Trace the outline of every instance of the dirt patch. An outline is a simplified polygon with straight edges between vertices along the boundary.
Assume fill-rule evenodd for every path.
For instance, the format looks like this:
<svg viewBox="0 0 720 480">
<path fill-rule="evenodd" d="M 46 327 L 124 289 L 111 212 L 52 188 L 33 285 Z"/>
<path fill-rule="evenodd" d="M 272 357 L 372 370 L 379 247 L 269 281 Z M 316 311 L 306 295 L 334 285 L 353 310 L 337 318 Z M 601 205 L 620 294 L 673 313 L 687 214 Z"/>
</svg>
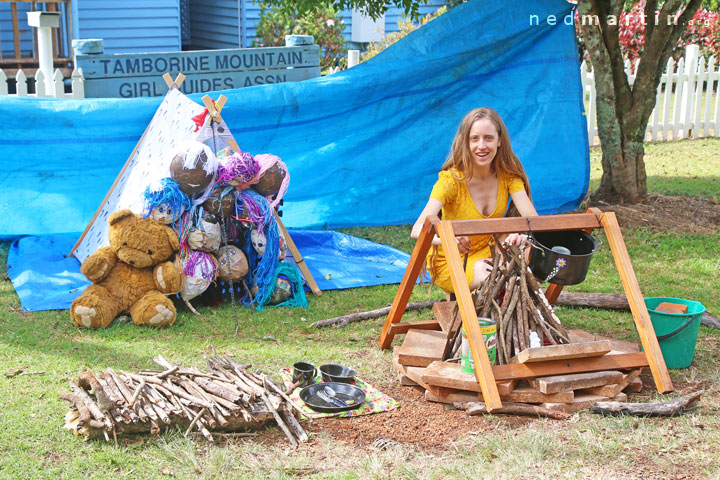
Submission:
<svg viewBox="0 0 720 480">
<path fill-rule="evenodd" d="M 376 447 L 387 441 L 403 444 L 420 444 L 425 450 L 447 446 L 466 434 L 477 433 L 494 428 L 483 416 L 468 417 L 464 411 L 442 404 L 424 401 L 424 389 L 394 385 L 384 385 L 379 387 L 382 391 L 400 402 L 401 406 L 393 411 L 357 417 L 340 419 L 330 418 L 316 420 L 309 427 L 311 431 L 323 430 L 335 440 L 361 448 Z M 522 425 L 534 420 L 530 418 L 504 416 L 513 425 Z"/>
<path fill-rule="evenodd" d="M 715 197 L 709 199 L 707 198 L 681 195 L 677 196 L 651 194 L 641 203 L 630 205 L 618 205 L 601 202 L 591 205 L 599 208 L 603 211 L 611 211 L 615 212 L 621 227 L 625 229 L 644 227 L 654 233 L 665 232 L 703 234 L 716 234 L 720 225 L 720 205 Z"/>
</svg>

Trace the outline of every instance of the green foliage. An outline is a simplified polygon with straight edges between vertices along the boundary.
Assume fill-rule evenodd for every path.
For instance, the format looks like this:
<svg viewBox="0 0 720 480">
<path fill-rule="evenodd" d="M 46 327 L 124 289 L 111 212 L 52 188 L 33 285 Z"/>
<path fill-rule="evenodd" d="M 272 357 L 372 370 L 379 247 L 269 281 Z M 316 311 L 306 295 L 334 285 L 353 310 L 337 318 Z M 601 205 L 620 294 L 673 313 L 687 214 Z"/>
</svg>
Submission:
<svg viewBox="0 0 720 480">
<path fill-rule="evenodd" d="M 318 7 L 315 11 L 302 14 L 292 13 L 285 9 L 277 9 L 271 8 L 264 2 L 261 7 L 261 14 L 257 26 L 257 37 L 252 46 L 259 47 L 284 46 L 284 35 L 312 35 L 321 50 L 320 67 L 324 71 L 333 66 L 344 57 L 344 44 L 342 32 L 345 28 L 345 24 L 333 7 Z"/>
<path fill-rule="evenodd" d="M 360 11 L 371 18 L 376 19 L 381 15 L 386 12 L 389 7 L 394 6 L 403 10 L 405 14 L 414 19 L 419 18 L 419 6 L 428 2 L 422 2 L 418 0 L 392 0 L 388 2 L 384 0 L 263 0 L 264 5 L 278 9 L 283 9 L 288 15 L 305 14 L 311 14 L 319 8 L 327 7 L 331 7 L 337 11 L 341 11 L 347 9 L 356 9 Z"/>
<path fill-rule="evenodd" d="M 447 6 L 443 6 L 434 12 L 422 17 L 416 25 L 410 17 L 405 17 L 400 20 L 398 24 L 400 30 L 397 32 L 393 32 L 387 35 L 381 40 L 377 42 L 371 42 L 362 56 L 362 61 L 370 59 L 396 42 L 427 23 L 443 14 L 447 11 Z"/>
</svg>

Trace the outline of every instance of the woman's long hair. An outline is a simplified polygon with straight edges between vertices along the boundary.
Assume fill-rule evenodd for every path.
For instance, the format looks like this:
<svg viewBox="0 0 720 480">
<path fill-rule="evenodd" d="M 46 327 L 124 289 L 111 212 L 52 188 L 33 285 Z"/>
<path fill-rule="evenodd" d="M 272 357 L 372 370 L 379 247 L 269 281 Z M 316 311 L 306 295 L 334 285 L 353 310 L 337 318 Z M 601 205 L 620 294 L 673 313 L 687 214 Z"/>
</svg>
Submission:
<svg viewBox="0 0 720 480">
<path fill-rule="evenodd" d="M 470 131 L 474 122 L 485 118 L 490 120 L 496 128 L 500 142 L 494 159 L 491 164 L 491 172 L 498 175 L 520 177 L 524 183 L 527 194 L 531 198 L 530 184 L 521 162 L 513 151 L 507 129 L 500 115 L 488 106 L 471 110 L 462 120 L 455 135 L 448 157 L 443 165 L 441 170 L 449 170 L 453 168 L 462 174 L 462 178 L 456 177 L 455 172 L 450 172 L 456 180 L 467 182 L 473 177 L 473 157 L 469 147 Z M 511 200 L 506 216 L 521 216 Z"/>
</svg>

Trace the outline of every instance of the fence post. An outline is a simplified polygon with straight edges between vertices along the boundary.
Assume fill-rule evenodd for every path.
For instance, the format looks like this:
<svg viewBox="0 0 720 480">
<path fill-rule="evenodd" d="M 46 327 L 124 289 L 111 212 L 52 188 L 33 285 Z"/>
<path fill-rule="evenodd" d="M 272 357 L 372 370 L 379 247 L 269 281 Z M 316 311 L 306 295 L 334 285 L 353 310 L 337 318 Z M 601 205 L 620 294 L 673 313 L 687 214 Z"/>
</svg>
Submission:
<svg viewBox="0 0 720 480">
<path fill-rule="evenodd" d="M 360 63 L 360 51 L 358 50 L 352 49 L 354 50 L 348 50 L 348 68 L 354 67 Z"/>
<path fill-rule="evenodd" d="M 15 78 L 16 80 L 16 93 L 18 97 L 23 96 L 27 96 L 27 78 L 23 70 L 18 70 Z"/>
<path fill-rule="evenodd" d="M 35 96 L 39 98 L 46 96 L 46 89 L 45 76 L 42 70 L 38 69 L 36 72 L 34 79 L 35 81 Z"/>
<path fill-rule="evenodd" d="M 695 131 L 695 126 L 692 125 L 693 105 L 693 101 L 692 97 L 695 90 L 695 80 L 699 51 L 698 45 L 689 45 L 686 47 L 685 64 L 685 68 L 684 72 L 685 76 L 681 107 L 681 113 L 680 117 L 683 124 L 683 137 L 689 137 L 691 130 Z"/>
<path fill-rule="evenodd" d="M 54 91 L 53 74 L 52 28 L 59 28 L 60 12 L 36 12 L 27 12 L 28 21 L 28 25 L 37 28 L 39 67 L 43 73 L 45 80 L 45 89 L 48 93 Z"/>
<path fill-rule="evenodd" d="M 0 70 L 0 95 L 8 95 L 8 92 L 7 77 L 4 71 Z"/>
<path fill-rule="evenodd" d="M 82 68 L 77 68 L 73 70 L 71 77 L 72 87 L 72 98 L 84 98 L 84 80 L 83 75 Z"/>
</svg>

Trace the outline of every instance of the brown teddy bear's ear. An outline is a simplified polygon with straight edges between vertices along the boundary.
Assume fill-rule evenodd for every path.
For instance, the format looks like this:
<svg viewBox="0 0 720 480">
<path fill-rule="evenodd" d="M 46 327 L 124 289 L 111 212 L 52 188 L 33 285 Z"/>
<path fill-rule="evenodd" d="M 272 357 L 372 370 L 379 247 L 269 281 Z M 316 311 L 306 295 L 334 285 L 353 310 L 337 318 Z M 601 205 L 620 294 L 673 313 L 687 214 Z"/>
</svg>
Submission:
<svg viewBox="0 0 720 480">
<path fill-rule="evenodd" d="M 165 230 L 168 237 L 171 247 L 175 252 L 179 251 L 179 241 L 177 235 L 171 228 L 167 227 L 163 230 Z"/>
<path fill-rule="evenodd" d="M 111 215 L 108 219 L 108 221 L 109 225 L 113 225 L 118 222 L 122 219 L 128 216 L 134 216 L 134 214 L 131 210 L 127 209 L 124 209 L 117 211 Z"/>
</svg>

